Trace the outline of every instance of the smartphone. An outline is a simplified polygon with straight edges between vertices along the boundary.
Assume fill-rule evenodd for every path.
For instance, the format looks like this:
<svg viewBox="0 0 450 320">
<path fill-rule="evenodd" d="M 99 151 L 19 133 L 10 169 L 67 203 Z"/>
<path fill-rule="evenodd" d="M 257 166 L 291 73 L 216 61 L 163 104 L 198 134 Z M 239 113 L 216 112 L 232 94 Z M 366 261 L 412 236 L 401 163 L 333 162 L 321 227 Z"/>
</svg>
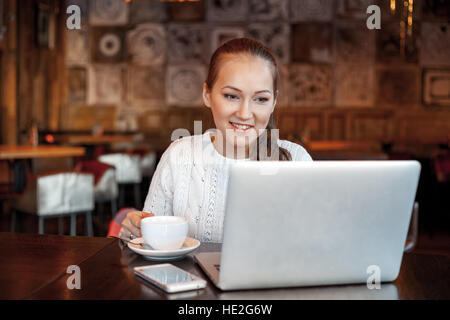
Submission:
<svg viewBox="0 0 450 320">
<path fill-rule="evenodd" d="M 193 290 L 205 288 L 207 283 L 205 280 L 181 269 L 171 264 L 165 263 L 167 264 L 161 264 L 148 266 L 136 267 L 134 269 L 134 273 L 140 277 L 165 291 L 169 293 Z"/>
</svg>

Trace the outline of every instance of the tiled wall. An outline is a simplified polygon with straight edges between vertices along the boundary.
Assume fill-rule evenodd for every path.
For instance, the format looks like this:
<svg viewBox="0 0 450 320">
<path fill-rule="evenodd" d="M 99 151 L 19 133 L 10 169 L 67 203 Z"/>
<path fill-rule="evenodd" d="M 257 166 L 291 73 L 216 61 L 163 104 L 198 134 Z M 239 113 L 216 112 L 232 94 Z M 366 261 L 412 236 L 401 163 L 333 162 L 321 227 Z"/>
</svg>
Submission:
<svg viewBox="0 0 450 320">
<path fill-rule="evenodd" d="M 213 126 L 208 108 L 202 107 L 201 90 L 211 53 L 223 41 L 233 37 L 246 36 L 258 39 L 267 45 L 277 56 L 281 78 L 281 89 L 277 113 L 282 135 L 307 136 L 313 140 L 340 139 L 362 140 L 399 138 L 445 140 L 450 130 L 450 5 L 438 0 L 413 1 L 412 36 L 406 38 L 404 54 L 401 53 L 400 16 L 404 1 L 396 1 L 395 15 L 390 12 L 391 0 L 279 0 L 203 1 L 179 4 L 150 1 L 113 2 L 100 0 L 82 1 L 66 1 L 79 4 L 82 8 L 83 30 L 66 30 L 67 102 L 62 113 L 62 127 L 68 129 L 89 129 L 96 121 L 108 129 L 166 132 L 179 127 L 192 128 L 193 120 L 204 120 L 204 128 Z M 366 7 L 375 3 L 381 7 L 381 30 L 369 30 L 366 26 Z"/>
</svg>

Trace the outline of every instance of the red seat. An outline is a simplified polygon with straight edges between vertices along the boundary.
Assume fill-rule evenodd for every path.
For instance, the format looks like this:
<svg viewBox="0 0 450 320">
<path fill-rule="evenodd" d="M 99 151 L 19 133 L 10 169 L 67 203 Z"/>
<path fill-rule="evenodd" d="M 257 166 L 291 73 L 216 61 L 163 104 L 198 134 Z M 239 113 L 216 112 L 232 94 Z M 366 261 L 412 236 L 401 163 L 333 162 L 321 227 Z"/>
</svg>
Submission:
<svg viewBox="0 0 450 320">
<path fill-rule="evenodd" d="M 129 212 L 137 210 L 135 208 L 131 208 L 127 207 L 129 208 L 122 208 L 115 214 L 114 219 L 110 221 L 107 237 L 119 237 L 119 233 L 121 228 L 121 224 Z"/>
<path fill-rule="evenodd" d="M 81 160 L 76 163 L 74 170 L 76 172 L 82 172 L 91 173 L 94 175 L 95 179 L 95 183 L 96 185 L 105 172 L 109 169 L 115 169 L 114 166 L 95 160 Z"/>
<path fill-rule="evenodd" d="M 102 207 L 102 203 L 106 202 L 110 202 L 111 206 L 111 212 L 113 217 L 117 210 L 117 200 L 119 191 L 115 175 L 116 170 L 114 166 L 106 163 L 101 162 L 97 160 L 81 160 L 76 163 L 74 168 L 74 172 L 89 173 L 94 175 L 94 188 L 95 202 Z"/>
<path fill-rule="evenodd" d="M 433 162 L 435 174 L 438 181 L 438 182 L 442 183 L 446 183 L 450 181 L 450 151 L 446 150 L 448 151 L 443 151 L 439 153 L 434 157 Z"/>
</svg>

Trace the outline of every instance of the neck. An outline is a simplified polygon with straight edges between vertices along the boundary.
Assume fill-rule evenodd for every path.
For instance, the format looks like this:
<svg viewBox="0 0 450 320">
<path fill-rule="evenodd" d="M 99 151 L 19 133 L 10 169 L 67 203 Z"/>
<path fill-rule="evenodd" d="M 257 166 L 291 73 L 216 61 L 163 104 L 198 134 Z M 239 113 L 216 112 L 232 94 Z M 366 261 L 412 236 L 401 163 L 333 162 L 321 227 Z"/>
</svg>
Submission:
<svg viewBox="0 0 450 320">
<path fill-rule="evenodd" d="M 216 151 L 224 157 L 232 159 L 246 159 L 251 158 L 249 157 L 255 153 L 250 151 L 256 148 L 254 148 L 255 143 L 249 146 L 249 145 L 238 147 L 234 145 L 228 145 L 226 139 L 219 139 L 212 133 L 210 137 Z"/>
</svg>

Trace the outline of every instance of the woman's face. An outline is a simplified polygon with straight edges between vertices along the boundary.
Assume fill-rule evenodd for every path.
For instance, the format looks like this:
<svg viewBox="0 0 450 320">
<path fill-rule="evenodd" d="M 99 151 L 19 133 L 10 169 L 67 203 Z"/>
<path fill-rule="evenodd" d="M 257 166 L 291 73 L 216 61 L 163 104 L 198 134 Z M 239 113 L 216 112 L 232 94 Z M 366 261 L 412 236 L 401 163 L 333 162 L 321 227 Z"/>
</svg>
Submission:
<svg viewBox="0 0 450 320">
<path fill-rule="evenodd" d="M 203 90 L 203 97 L 205 105 L 211 109 L 216 127 L 222 134 L 225 144 L 221 145 L 222 150 L 217 151 L 226 156 L 225 150 L 244 150 L 247 158 L 249 146 L 254 146 L 257 137 L 267 125 L 276 103 L 273 90 L 273 78 L 270 63 L 262 58 L 245 55 L 227 55 L 222 57 L 217 78 L 210 93 L 205 82 Z"/>
</svg>

